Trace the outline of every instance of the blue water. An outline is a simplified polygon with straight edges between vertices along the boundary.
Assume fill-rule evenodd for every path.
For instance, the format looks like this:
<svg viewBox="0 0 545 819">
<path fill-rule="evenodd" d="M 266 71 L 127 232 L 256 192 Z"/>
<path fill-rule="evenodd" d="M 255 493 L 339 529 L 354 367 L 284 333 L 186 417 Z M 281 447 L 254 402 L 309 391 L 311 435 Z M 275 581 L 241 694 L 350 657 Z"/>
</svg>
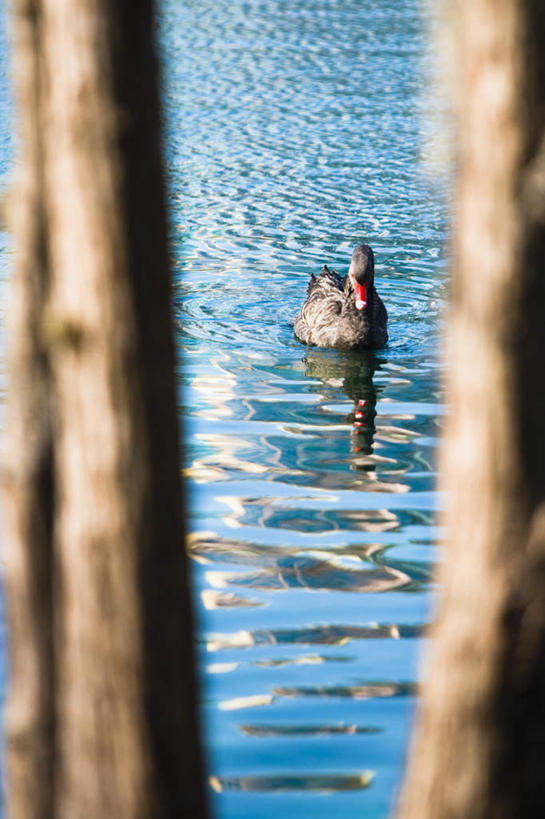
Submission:
<svg viewBox="0 0 545 819">
<path fill-rule="evenodd" d="M 189 547 L 193 562 L 209 784 L 214 814 L 219 819 L 290 819 L 300 814 L 318 819 L 388 816 L 401 779 L 417 679 L 417 662 L 430 605 L 430 572 L 435 556 L 435 452 L 440 421 L 439 319 L 444 299 L 445 206 L 440 183 L 430 174 L 424 135 L 431 119 L 426 87 L 431 72 L 427 26 L 416 0 L 162 0 L 159 33 L 163 58 L 167 161 L 180 367 L 180 402 L 185 424 L 186 472 L 190 493 Z M 343 353 L 304 347 L 294 339 L 290 324 L 304 298 L 308 277 L 326 262 L 344 274 L 353 247 L 364 240 L 375 249 L 377 286 L 390 315 L 390 344 L 378 353 Z M 0 50 L 0 183 L 11 166 L 6 48 Z M 0 233 L 0 277 L 5 277 L 11 254 L 6 235 Z"/>
<path fill-rule="evenodd" d="M 273 0 L 217 2 L 165 0 L 162 18 L 169 177 L 180 350 L 183 354 L 182 395 L 191 504 L 190 541 L 199 616 L 204 720 L 215 817 L 229 819 L 386 817 L 400 781 L 414 699 L 420 636 L 428 617 L 430 576 L 437 536 L 433 521 L 436 505 L 434 456 L 440 420 L 438 350 L 439 316 L 444 297 L 445 202 L 426 160 L 429 48 L 427 26 L 416 0 Z M 304 347 L 293 338 L 290 322 L 304 298 L 308 277 L 326 262 L 345 273 L 353 247 L 363 240 L 373 245 L 377 261 L 377 285 L 390 314 L 390 344 L 378 353 L 349 354 Z M 353 426 L 356 403 L 367 400 L 362 427 Z"/>
</svg>

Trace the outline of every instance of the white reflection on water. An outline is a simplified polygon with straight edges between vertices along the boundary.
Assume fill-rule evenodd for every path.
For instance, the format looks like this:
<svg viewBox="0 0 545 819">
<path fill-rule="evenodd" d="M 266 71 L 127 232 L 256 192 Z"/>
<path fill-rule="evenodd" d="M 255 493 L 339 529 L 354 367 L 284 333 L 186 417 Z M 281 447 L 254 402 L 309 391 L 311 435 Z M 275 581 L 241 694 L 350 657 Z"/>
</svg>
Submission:
<svg viewBox="0 0 545 819">
<path fill-rule="evenodd" d="M 175 300 L 184 360 L 183 391 L 191 533 L 187 546 L 193 559 L 203 680 L 203 702 L 215 815 L 224 819 L 266 819 L 303 814 L 319 819 L 386 816 L 399 776 L 414 692 L 417 645 L 425 627 L 436 531 L 435 450 L 440 412 L 435 351 L 439 317 L 445 290 L 440 250 L 446 236 L 443 197 L 421 168 L 418 114 L 427 44 L 416 0 L 332 0 L 222 2 L 165 0 L 163 28 L 173 251 L 176 268 Z M 367 240 L 376 252 L 378 289 L 389 310 L 390 344 L 377 354 L 350 354 L 306 348 L 295 342 L 289 322 L 299 309 L 310 273 L 319 271 L 325 261 L 344 274 L 354 244 Z M 376 771 L 374 779 L 359 776 L 362 767 Z"/>
</svg>

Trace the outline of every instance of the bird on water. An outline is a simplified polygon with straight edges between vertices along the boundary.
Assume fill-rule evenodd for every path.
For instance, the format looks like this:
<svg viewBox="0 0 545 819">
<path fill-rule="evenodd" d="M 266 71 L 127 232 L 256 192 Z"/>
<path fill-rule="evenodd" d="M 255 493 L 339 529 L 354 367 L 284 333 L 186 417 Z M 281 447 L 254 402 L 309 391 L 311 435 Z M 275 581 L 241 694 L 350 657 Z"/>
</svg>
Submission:
<svg viewBox="0 0 545 819">
<path fill-rule="evenodd" d="M 315 346 L 344 349 L 380 348 L 388 341 L 387 324 L 387 311 L 375 288 L 374 281 L 374 255 L 370 246 L 362 244 L 354 249 L 347 276 L 343 277 L 325 265 L 319 277 L 312 275 L 308 286 L 307 297 L 293 325 L 295 336 L 303 343 Z"/>
</svg>

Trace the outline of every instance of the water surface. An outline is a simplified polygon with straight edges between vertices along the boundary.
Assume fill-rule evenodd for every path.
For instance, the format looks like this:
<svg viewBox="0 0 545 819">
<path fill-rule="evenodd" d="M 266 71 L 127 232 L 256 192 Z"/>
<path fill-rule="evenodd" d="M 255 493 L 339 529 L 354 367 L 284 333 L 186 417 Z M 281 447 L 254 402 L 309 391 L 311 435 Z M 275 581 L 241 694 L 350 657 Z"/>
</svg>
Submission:
<svg viewBox="0 0 545 819">
<path fill-rule="evenodd" d="M 183 356 L 183 406 L 191 505 L 190 542 L 200 623 L 199 645 L 203 684 L 203 708 L 214 815 L 226 819 L 294 817 L 385 817 L 400 780 L 415 692 L 417 656 L 429 608 L 430 567 L 434 559 L 435 451 L 439 425 L 437 341 L 444 277 L 444 205 L 436 184 L 427 174 L 420 126 L 428 67 L 426 27 L 416 0 L 258 0 L 223 2 L 164 0 L 162 18 L 169 172 L 179 343 Z M 354 245 L 368 241 L 376 252 L 378 288 L 390 312 L 390 344 L 378 353 L 344 353 L 304 347 L 294 339 L 290 324 L 304 298 L 308 277 L 326 262 L 344 274 Z"/>
</svg>

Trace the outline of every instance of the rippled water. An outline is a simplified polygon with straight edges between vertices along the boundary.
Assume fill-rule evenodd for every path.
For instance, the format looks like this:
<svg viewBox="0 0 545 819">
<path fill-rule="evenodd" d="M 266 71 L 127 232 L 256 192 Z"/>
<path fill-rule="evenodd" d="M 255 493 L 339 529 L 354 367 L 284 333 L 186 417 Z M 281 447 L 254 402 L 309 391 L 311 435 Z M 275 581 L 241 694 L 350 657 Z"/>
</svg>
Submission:
<svg viewBox="0 0 545 819">
<path fill-rule="evenodd" d="M 215 817 L 276 817 L 386 817 L 400 779 L 415 691 L 418 639 L 427 620 L 430 566 L 434 558 L 434 454 L 439 424 L 437 338 L 445 275 L 441 252 L 445 236 L 443 201 L 423 162 L 421 128 L 427 65 L 426 27 L 416 0 L 264 0 L 253 2 L 165 2 L 162 26 L 166 79 L 168 146 L 180 345 L 184 356 L 183 397 L 191 503 L 191 540 L 199 611 L 205 722 Z M 304 298 L 308 277 L 326 262 L 345 273 L 353 246 L 364 239 L 376 249 L 378 286 L 390 314 L 390 344 L 379 353 L 344 353 L 304 347 L 293 338 L 290 322 Z"/>
</svg>

